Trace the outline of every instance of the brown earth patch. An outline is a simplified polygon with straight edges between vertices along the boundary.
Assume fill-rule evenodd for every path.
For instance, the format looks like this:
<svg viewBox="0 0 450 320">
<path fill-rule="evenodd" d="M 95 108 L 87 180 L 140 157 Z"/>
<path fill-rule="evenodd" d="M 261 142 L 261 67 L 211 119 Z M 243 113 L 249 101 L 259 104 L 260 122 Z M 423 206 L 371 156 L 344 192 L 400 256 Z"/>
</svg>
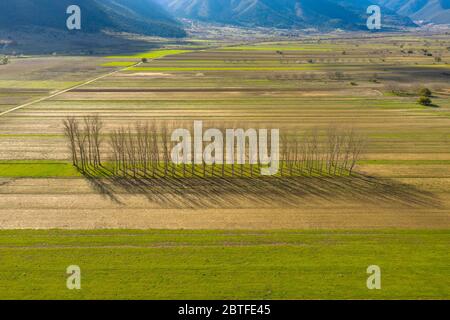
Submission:
<svg viewBox="0 0 450 320">
<path fill-rule="evenodd" d="M 296 181 L 278 179 L 262 182 L 236 180 L 225 182 L 221 179 L 214 181 L 191 180 L 158 182 L 146 181 L 139 182 L 74 179 L 9 179 L 0 184 L 0 228 L 57 228 L 78 229 L 115 228 L 212 229 L 319 229 L 323 228 L 340 229 L 375 228 L 450 228 L 450 198 L 448 193 L 434 194 L 404 183 L 362 177 L 353 181 L 324 179 L 320 182 L 314 179 L 307 178 Z"/>
</svg>

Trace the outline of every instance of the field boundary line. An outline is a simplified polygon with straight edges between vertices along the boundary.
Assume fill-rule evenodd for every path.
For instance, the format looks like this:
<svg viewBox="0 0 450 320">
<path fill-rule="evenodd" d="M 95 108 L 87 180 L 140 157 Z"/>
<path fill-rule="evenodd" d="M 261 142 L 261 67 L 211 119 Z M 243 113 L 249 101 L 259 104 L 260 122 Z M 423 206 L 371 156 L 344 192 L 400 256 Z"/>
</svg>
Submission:
<svg viewBox="0 0 450 320">
<path fill-rule="evenodd" d="M 37 103 L 42 102 L 73 90 L 89 84 L 120 72 L 125 71 L 133 67 L 139 66 L 143 62 L 139 62 L 135 64 L 134 65 L 123 68 L 97 77 L 93 79 L 88 80 L 84 82 L 56 92 L 48 96 L 37 99 L 15 107 L 0 113 L 0 117 L 1 117 L 17 110 L 33 105 Z"/>
</svg>

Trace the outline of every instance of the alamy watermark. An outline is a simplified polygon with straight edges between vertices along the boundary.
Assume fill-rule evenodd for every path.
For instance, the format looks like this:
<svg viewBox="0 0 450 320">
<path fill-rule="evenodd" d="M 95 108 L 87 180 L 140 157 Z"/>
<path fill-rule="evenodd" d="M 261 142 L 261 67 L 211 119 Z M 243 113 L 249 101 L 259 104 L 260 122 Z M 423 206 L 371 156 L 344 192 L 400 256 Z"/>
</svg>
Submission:
<svg viewBox="0 0 450 320">
<path fill-rule="evenodd" d="M 69 16 L 66 21 L 66 25 L 68 30 L 81 30 L 81 8 L 77 5 L 71 5 L 67 7 L 66 12 Z M 369 16 L 366 23 L 368 30 L 381 30 L 381 21 L 382 17 L 381 10 L 380 6 L 376 5 L 371 5 L 367 8 L 366 12 Z"/>
<path fill-rule="evenodd" d="M 248 159 L 248 164 L 257 165 L 255 164 L 269 165 L 261 168 L 261 175 L 274 175 L 278 173 L 279 165 L 279 129 L 270 129 L 270 156 L 269 153 L 269 129 L 261 129 L 257 130 L 252 128 L 245 130 L 241 128 L 235 129 L 226 129 L 224 133 L 220 129 L 214 128 L 210 128 L 204 131 L 202 121 L 194 121 L 193 130 L 193 134 L 187 129 L 179 128 L 174 130 L 171 136 L 171 141 L 177 143 L 173 148 L 171 154 L 171 159 L 174 164 L 205 164 L 209 165 L 218 164 L 245 164 Z M 203 143 L 208 143 L 204 148 Z"/>
<path fill-rule="evenodd" d="M 370 276 L 368 278 L 366 282 L 366 285 L 369 290 L 380 290 L 381 288 L 381 268 L 376 265 L 372 265 L 367 268 L 367 272 Z"/>
<path fill-rule="evenodd" d="M 380 30 L 381 28 L 381 21 L 382 17 L 381 12 L 381 8 L 377 5 L 372 5 L 367 8 L 367 9 L 366 13 L 370 15 L 367 20 L 367 28 L 370 30 Z"/>
<path fill-rule="evenodd" d="M 71 5 L 67 7 L 66 12 L 69 16 L 66 21 L 66 25 L 68 30 L 81 30 L 81 8 L 77 5 Z M 381 10 L 380 6 L 376 5 L 371 5 L 367 8 L 366 12 L 369 16 L 366 23 L 368 30 L 381 30 L 381 21 L 382 17 Z"/>
<path fill-rule="evenodd" d="M 75 5 L 71 5 L 67 8 L 66 13 L 71 16 L 69 16 L 66 21 L 66 25 L 68 30 L 81 30 L 81 10 L 79 6 Z"/>
<path fill-rule="evenodd" d="M 79 266 L 77 265 L 71 265 L 67 267 L 66 272 L 69 276 L 66 281 L 66 285 L 67 289 L 72 290 L 80 290 L 81 288 L 81 270 Z"/>
</svg>

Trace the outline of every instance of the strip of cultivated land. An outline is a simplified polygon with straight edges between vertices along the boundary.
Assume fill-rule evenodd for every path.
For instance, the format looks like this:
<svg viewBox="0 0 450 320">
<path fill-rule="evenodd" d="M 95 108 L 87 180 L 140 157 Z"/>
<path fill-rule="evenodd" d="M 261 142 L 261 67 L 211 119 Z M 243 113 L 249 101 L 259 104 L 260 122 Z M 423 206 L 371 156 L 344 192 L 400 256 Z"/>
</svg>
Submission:
<svg viewBox="0 0 450 320">
<path fill-rule="evenodd" d="M 329 231 L 325 232 L 281 231 L 226 232 L 218 231 L 96 231 L 0 231 L 0 299 L 7 299 L 446 299 L 450 298 L 449 266 L 450 262 L 448 252 L 450 237 L 448 231 Z M 380 266 L 382 273 L 382 290 L 368 290 L 366 286 L 367 275 L 366 270 L 372 264 Z M 74 263 L 81 268 L 81 290 L 67 290 L 66 285 L 66 268 Z"/>
<path fill-rule="evenodd" d="M 63 81 L 75 82 L 130 65 L 146 56 L 149 62 L 12 113 L 0 119 L 0 228 L 164 228 L 258 229 L 285 228 L 446 228 L 450 226 L 450 94 L 449 81 L 450 44 L 447 38 L 439 36 L 419 37 L 385 35 L 362 42 L 345 39 L 314 39 L 201 49 L 187 45 L 149 53 L 101 58 L 70 58 L 50 57 L 15 60 L 0 76 L 0 101 L 6 107 L 28 101 L 30 94 L 40 96 L 61 88 Z M 331 126 L 353 127 L 369 138 L 368 148 L 357 168 L 359 175 L 353 178 L 275 179 L 270 183 L 240 179 L 225 183 L 219 179 L 154 182 L 133 187 L 112 185 L 106 181 L 83 178 L 68 162 L 70 155 L 63 133 L 62 120 L 69 116 L 80 117 L 99 114 L 105 125 L 105 132 L 140 121 L 165 121 L 189 128 L 194 120 L 205 120 L 205 127 L 218 125 L 233 127 L 276 128 L 300 137 L 314 128 L 325 130 Z M 424 86 L 432 89 L 434 107 L 419 106 L 417 90 Z"/>
</svg>

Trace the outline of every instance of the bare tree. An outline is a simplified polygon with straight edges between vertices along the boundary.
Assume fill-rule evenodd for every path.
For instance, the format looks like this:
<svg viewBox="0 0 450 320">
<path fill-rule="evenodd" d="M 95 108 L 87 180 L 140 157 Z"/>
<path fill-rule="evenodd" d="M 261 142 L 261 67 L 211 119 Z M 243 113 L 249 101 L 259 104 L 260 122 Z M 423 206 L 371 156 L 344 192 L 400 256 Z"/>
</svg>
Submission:
<svg viewBox="0 0 450 320">
<path fill-rule="evenodd" d="M 341 132 L 339 132 L 336 139 L 336 156 L 335 163 L 334 167 L 333 174 L 336 175 L 340 166 L 341 166 L 342 154 L 342 150 L 344 139 L 343 133 Z"/>
<path fill-rule="evenodd" d="M 366 138 L 362 135 L 358 134 L 354 131 L 352 131 L 352 135 L 350 147 L 350 159 L 349 174 L 352 175 L 353 171 L 363 152 L 366 146 L 367 142 Z"/>
<path fill-rule="evenodd" d="M 162 149 L 164 168 L 164 176 L 167 176 L 170 156 L 169 155 L 169 144 L 168 140 L 169 140 L 167 124 L 168 123 L 164 122 L 161 128 Z"/>
<path fill-rule="evenodd" d="M 332 174 L 333 166 L 334 166 L 336 162 L 337 152 L 337 137 L 338 135 L 337 130 L 335 126 L 332 126 L 328 129 L 327 134 L 327 146 L 326 167 L 327 171 L 330 176 Z"/>
<path fill-rule="evenodd" d="M 136 141 L 137 163 L 138 169 L 142 171 L 145 178 L 147 175 L 147 171 L 149 167 L 148 156 L 148 149 L 149 145 L 148 140 L 149 136 L 148 131 L 148 122 L 144 125 L 139 122 L 137 122 L 135 126 L 136 136 Z"/>
<path fill-rule="evenodd" d="M 280 176 L 294 176 L 298 173 L 302 175 L 306 174 L 310 176 L 317 174 L 340 175 L 347 173 L 351 175 L 367 144 L 367 139 L 353 129 L 343 129 L 332 126 L 325 131 L 325 137 L 317 128 L 313 128 L 303 134 L 285 131 L 281 135 L 280 166 Z M 109 158 L 112 162 L 112 171 L 114 175 L 126 177 L 131 174 L 135 179 L 139 176 L 148 177 L 150 173 L 154 177 L 158 177 L 162 171 L 162 176 L 167 177 L 171 169 L 171 176 L 176 177 L 178 169 L 178 159 L 170 160 L 168 125 L 164 123 L 158 128 L 156 122 L 142 124 L 138 121 L 134 126 L 120 127 L 109 134 Z M 78 121 L 74 117 L 69 117 L 63 121 L 65 135 L 68 140 L 73 164 L 82 171 L 97 167 L 102 165 L 102 154 L 101 141 L 103 124 L 99 117 L 84 117 L 84 126 L 80 126 Z M 254 178 L 254 170 L 253 155 L 246 153 L 239 162 L 239 176 L 243 177 L 245 173 L 245 164 L 248 160 L 250 164 L 250 175 Z M 216 162 L 208 166 L 203 159 L 202 166 L 203 177 L 216 176 L 218 170 Z M 235 149 L 231 166 L 231 175 L 235 176 L 236 143 L 232 143 Z M 187 177 L 187 164 L 183 163 L 181 168 L 183 177 Z M 226 177 L 224 160 L 221 167 L 221 176 Z M 192 176 L 195 172 L 195 163 L 192 163 Z M 261 160 L 258 155 L 258 168 L 261 168 Z M 272 145 L 270 140 L 267 145 L 271 151 Z M 227 153 L 223 146 L 222 154 Z"/>
<path fill-rule="evenodd" d="M 96 116 L 92 117 L 91 120 L 91 130 L 93 146 L 94 162 L 94 166 L 97 167 L 102 165 L 100 148 L 101 150 L 101 133 L 103 126 L 102 122 L 97 114 Z"/>
<path fill-rule="evenodd" d="M 78 124 L 75 118 L 73 117 L 69 117 L 63 121 L 64 129 L 65 134 L 69 141 L 70 148 L 72 161 L 72 164 L 77 167 L 78 165 L 76 138 L 76 133 L 78 130 Z"/>
<path fill-rule="evenodd" d="M 121 164 L 120 153 L 120 146 L 119 141 L 120 137 L 118 132 L 114 130 L 109 136 L 109 140 L 112 157 L 113 165 L 113 174 L 116 175 L 119 173 Z"/>
<path fill-rule="evenodd" d="M 319 133 L 317 128 L 314 128 L 312 132 L 311 141 L 311 149 L 313 162 L 312 169 L 313 171 L 314 169 L 318 172 L 319 172 L 319 168 L 318 168 L 320 161 L 319 139 L 318 135 Z M 312 170 L 311 173 L 309 174 L 312 174 Z"/>
<path fill-rule="evenodd" d="M 81 168 L 79 167 L 82 171 L 86 171 L 88 165 L 86 145 L 87 136 L 85 132 L 84 131 L 79 129 L 79 126 L 77 126 L 75 132 L 74 131 L 75 136 L 75 140 L 78 147 L 79 155 L 80 156 Z"/>
<path fill-rule="evenodd" d="M 87 147 L 86 153 L 87 161 L 88 165 L 93 165 L 94 156 L 93 147 L 94 149 L 91 128 L 91 118 L 89 117 L 84 117 L 84 131 L 86 139 Z"/>
<path fill-rule="evenodd" d="M 346 133 L 344 137 L 343 156 L 343 161 L 339 174 L 342 175 L 345 171 L 349 171 L 349 166 L 351 151 L 351 147 L 353 143 L 354 134 L 354 130 L 353 128 L 351 129 L 346 131 Z"/>
<path fill-rule="evenodd" d="M 281 157 L 280 166 L 280 172 L 281 176 L 283 176 L 284 170 L 285 165 L 288 160 L 288 137 L 286 133 L 283 133 L 280 138 L 281 138 L 281 152 L 280 159 Z"/>
<path fill-rule="evenodd" d="M 120 128 L 118 131 L 119 159 L 119 163 L 121 172 L 123 177 L 126 177 L 128 173 L 128 165 L 126 149 L 126 139 L 127 137 L 125 128 Z"/>
<path fill-rule="evenodd" d="M 159 167 L 159 148 L 158 135 L 158 131 L 155 121 L 151 123 L 149 132 L 147 132 L 148 142 L 147 140 L 148 146 L 149 151 L 150 149 L 150 155 L 152 170 L 152 175 L 154 178 L 157 174 L 157 171 Z"/>
<path fill-rule="evenodd" d="M 128 127 L 127 133 L 126 146 L 125 144 L 126 150 L 126 154 L 127 158 L 128 168 L 130 168 L 134 178 L 138 177 L 137 176 L 137 145 L 134 133 L 132 132 L 131 127 Z"/>
<path fill-rule="evenodd" d="M 287 159 L 287 163 L 289 172 L 289 176 L 293 177 L 293 171 L 295 163 L 295 147 L 296 143 L 295 141 L 295 137 L 290 137 L 288 141 Z"/>
</svg>

